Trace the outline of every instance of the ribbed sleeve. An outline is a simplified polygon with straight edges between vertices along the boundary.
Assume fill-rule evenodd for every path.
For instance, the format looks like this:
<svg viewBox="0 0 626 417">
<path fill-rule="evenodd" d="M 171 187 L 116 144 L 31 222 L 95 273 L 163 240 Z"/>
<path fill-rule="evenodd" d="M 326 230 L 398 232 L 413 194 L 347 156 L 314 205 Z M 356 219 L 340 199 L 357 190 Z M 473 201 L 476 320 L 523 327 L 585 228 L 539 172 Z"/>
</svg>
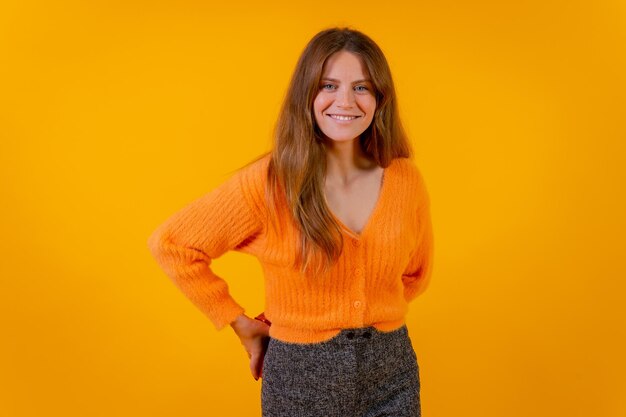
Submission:
<svg viewBox="0 0 626 417">
<path fill-rule="evenodd" d="M 263 229 L 258 214 L 258 208 L 250 204 L 253 198 L 244 194 L 241 171 L 238 171 L 227 180 L 212 191 L 190 203 L 170 217 L 151 234 L 148 240 L 148 247 L 155 259 L 169 277 L 176 285 L 212 322 L 219 331 L 245 311 L 230 295 L 227 282 L 213 272 L 210 267 L 213 260 L 230 250 L 236 250 L 240 244 L 248 244 Z"/>
<path fill-rule="evenodd" d="M 404 297 L 408 302 L 414 299 L 425 291 L 429 284 L 432 274 L 434 251 L 434 245 L 432 221 L 430 211 L 430 197 L 421 173 L 416 168 L 417 176 L 417 197 L 418 203 L 417 214 L 417 243 L 411 254 L 410 260 L 402 276 L 402 280 L 404 285 Z"/>
</svg>

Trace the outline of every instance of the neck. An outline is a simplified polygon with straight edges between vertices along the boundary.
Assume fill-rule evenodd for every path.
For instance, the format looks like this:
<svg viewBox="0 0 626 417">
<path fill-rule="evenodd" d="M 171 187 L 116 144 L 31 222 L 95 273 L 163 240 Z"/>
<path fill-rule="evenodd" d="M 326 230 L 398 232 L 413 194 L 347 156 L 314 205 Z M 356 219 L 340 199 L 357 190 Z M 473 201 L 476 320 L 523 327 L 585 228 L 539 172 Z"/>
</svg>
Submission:
<svg viewBox="0 0 626 417">
<path fill-rule="evenodd" d="M 355 177 L 359 175 L 364 171 L 369 170 L 377 166 L 377 164 L 368 158 L 361 147 L 358 137 L 350 141 L 337 142 L 330 140 L 326 150 L 327 160 L 326 177 L 335 179 L 343 183 L 349 183 Z"/>
</svg>

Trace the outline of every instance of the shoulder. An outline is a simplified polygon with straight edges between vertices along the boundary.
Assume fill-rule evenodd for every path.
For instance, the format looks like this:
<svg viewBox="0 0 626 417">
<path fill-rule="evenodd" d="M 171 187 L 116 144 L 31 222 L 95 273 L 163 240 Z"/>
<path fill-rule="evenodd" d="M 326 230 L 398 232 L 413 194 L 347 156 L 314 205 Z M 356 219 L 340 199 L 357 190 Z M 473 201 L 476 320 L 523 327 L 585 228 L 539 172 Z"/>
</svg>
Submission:
<svg viewBox="0 0 626 417">
<path fill-rule="evenodd" d="M 267 173 L 268 167 L 271 157 L 271 153 L 264 153 L 248 163 L 236 170 L 232 177 L 233 180 L 236 181 L 241 191 L 250 205 L 254 207 L 257 211 L 261 211 L 264 205 L 264 198 L 267 179 Z"/>
<path fill-rule="evenodd" d="M 262 173 L 266 173 L 269 163 L 271 159 L 271 153 L 266 152 L 258 156 L 240 168 L 237 172 L 244 175 L 253 176 Z"/>
<path fill-rule="evenodd" d="M 410 186 L 423 186 L 424 180 L 421 170 L 415 162 L 409 158 L 403 157 L 401 158 L 396 158 L 391 162 L 392 166 L 403 184 Z"/>
<path fill-rule="evenodd" d="M 430 198 L 429 193 L 422 171 L 416 162 L 408 158 L 395 158 L 392 162 L 397 181 L 394 182 L 399 193 L 420 206 L 429 205 L 430 203 Z"/>
</svg>

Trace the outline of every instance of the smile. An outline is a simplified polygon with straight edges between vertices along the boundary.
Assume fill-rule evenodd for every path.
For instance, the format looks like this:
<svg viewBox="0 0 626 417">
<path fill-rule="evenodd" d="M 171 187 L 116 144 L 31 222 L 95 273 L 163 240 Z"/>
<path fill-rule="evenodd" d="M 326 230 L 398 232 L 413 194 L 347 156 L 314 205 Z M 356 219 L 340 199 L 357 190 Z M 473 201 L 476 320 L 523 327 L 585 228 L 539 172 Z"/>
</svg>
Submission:
<svg viewBox="0 0 626 417">
<path fill-rule="evenodd" d="M 347 116 L 337 115 L 331 114 L 330 117 L 336 120 L 345 121 L 349 121 L 357 118 L 361 116 Z"/>
</svg>

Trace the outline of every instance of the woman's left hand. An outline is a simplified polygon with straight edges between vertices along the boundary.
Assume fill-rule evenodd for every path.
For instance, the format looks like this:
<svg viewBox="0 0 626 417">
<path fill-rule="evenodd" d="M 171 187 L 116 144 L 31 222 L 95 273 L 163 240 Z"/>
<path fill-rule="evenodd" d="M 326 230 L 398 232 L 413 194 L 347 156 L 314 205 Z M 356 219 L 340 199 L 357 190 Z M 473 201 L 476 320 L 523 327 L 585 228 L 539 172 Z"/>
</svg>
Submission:
<svg viewBox="0 0 626 417">
<path fill-rule="evenodd" d="M 258 320 L 252 319 L 242 314 L 231 324 L 234 330 L 239 337 L 250 359 L 250 368 L 253 378 L 257 380 L 262 377 L 263 363 L 265 354 L 269 341 L 269 330 L 270 326 Z"/>
</svg>

